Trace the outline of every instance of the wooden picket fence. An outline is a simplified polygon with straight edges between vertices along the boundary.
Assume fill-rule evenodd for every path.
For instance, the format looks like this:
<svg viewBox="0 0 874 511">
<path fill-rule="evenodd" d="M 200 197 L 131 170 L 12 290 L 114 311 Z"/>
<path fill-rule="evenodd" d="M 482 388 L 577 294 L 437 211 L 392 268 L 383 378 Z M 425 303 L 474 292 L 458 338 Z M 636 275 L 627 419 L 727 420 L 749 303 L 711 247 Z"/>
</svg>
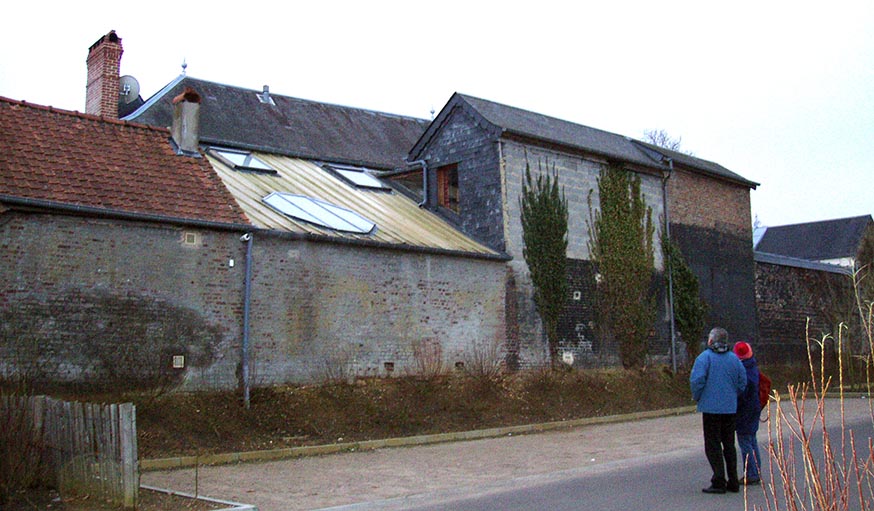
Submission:
<svg viewBox="0 0 874 511">
<path fill-rule="evenodd" d="M 136 508 L 139 484 L 139 475 L 137 455 L 135 406 L 131 403 L 117 404 L 99 404 L 61 401 L 46 396 L 18 397 L 5 396 L 4 402 L 0 404 L 7 407 L 24 407 L 24 412 L 31 414 L 39 441 L 39 458 L 43 464 L 48 484 L 57 488 L 62 494 L 73 493 L 89 495 L 131 509 Z"/>
</svg>

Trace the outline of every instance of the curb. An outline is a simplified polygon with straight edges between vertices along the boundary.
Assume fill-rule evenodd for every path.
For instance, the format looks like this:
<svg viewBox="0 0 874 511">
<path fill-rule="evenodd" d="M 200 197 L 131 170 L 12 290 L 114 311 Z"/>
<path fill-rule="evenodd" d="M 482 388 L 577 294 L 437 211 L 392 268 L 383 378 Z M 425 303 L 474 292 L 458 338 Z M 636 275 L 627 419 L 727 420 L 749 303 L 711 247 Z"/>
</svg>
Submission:
<svg viewBox="0 0 874 511">
<path fill-rule="evenodd" d="M 141 485 L 140 488 L 171 495 L 175 495 L 195 500 L 205 501 L 217 506 L 225 506 L 218 509 L 214 509 L 214 511 L 258 511 L 257 506 L 212 498 L 201 495 L 196 495 L 145 485 Z"/>
<path fill-rule="evenodd" d="M 348 451 L 372 450 L 390 447 L 399 447 L 471 440 L 540 432 L 584 426 L 615 423 L 687 414 L 695 411 L 695 405 L 676 408 L 638 412 L 628 414 L 586 418 L 571 420 L 446 433 L 361 441 L 254 451 L 140 460 L 139 467 L 141 471 L 152 471 L 188 468 L 205 465 L 219 465 L 246 462 L 262 462 L 309 456 L 325 455 Z"/>
</svg>

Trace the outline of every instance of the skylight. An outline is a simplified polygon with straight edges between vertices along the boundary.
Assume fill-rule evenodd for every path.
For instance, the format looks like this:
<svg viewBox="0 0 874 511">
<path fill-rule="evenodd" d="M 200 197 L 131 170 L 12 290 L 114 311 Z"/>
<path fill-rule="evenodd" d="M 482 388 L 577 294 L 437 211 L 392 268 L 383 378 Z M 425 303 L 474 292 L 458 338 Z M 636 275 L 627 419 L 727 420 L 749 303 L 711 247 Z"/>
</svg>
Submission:
<svg viewBox="0 0 874 511">
<path fill-rule="evenodd" d="M 282 214 L 316 225 L 339 231 L 360 234 L 370 234 L 376 228 L 375 224 L 354 212 L 336 205 L 314 198 L 282 192 L 274 192 L 263 198 L 264 202 Z"/>
<path fill-rule="evenodd" d="M 391 190 L 391 188 L 382 183 L 382 182 L 367 172 L 367 168 L 337 164 L 330 164 L 325 166 L 353 185 L 359 187 L 380 190 Z"/>
<path fill-rule="evenodd" d="M 212 152 L 224 159 L 228 162 L 236 169 L 260 171 L 275 172 L 273 168 L 249 152 L 231 150 L 227 149 L 211 148 Z"/>
</svg>

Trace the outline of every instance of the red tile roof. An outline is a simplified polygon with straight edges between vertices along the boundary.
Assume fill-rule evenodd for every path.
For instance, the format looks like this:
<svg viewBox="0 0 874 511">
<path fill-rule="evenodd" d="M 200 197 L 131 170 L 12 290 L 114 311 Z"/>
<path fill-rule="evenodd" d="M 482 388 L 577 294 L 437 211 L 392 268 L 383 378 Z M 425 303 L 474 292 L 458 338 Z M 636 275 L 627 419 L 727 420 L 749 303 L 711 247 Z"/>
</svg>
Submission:
<svg viewBox="0 0 874 511">
<path fill-rule="evenodd" d="M 219 223 L 250 224 L 247 218 L 206 159 L 177 155 L 171 143 L 169 130 L 31 104 L 0 97 L 0 195 L 131 213 Z"/>
</svg>

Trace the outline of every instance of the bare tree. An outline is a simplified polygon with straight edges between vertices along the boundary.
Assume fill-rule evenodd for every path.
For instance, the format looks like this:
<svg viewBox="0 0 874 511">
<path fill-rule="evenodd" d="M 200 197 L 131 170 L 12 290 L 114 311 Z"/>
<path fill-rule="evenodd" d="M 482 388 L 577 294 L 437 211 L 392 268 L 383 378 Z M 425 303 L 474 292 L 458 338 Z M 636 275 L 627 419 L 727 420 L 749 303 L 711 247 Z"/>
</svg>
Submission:
<svg viewBox="0 0 874 511">
<path fill-rule="evenodd" d="M 693 152 L 685 151 L 681 148 L 682 142 L 682 137 L 674 138 L 669 135 L 666 131 L 662 129 L 656 130 L 644 130 L 644 141 L 656 146 L 670 150 L 684 153 L 689 155 L 693 155 Z"/>
</svg>

